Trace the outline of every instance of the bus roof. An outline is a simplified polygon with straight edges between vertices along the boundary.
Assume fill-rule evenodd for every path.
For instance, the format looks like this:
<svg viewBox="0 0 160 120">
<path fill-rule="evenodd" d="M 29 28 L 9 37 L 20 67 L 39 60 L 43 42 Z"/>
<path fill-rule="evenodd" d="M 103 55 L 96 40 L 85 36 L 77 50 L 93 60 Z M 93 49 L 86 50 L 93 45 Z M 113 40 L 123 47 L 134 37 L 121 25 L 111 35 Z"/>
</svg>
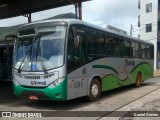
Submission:
<svg viewBox="0 0 160 120">
<path fill-rule="evenodd" d="M 118 36 L 123 37 L 130 39 L 134 40 L 132 41 L 137 41 L 143 43 L 151 44 L 154 45 L 152 43 L 144 40 L 129 36 L 125 34 L 120 33 L 115 31 L 112 31 L 106 28 L 105 28 L 95 25 L 89 23 L 78 19 L 71 19 L 67 18 L 69 19 L 54 19 L 46 20 L 38 21 L 26 24 L 21 26 L 20 29 L 26 26 L 31 25 L 39 24 L 44 23 L 59 22 L 57 21 L 67 22 L 69 25 L 74 24 L 81 24 L 86 26 L 91 27 L 98 30 L 105 31 L 105 32 L 113 34 Z"/>
</svg>

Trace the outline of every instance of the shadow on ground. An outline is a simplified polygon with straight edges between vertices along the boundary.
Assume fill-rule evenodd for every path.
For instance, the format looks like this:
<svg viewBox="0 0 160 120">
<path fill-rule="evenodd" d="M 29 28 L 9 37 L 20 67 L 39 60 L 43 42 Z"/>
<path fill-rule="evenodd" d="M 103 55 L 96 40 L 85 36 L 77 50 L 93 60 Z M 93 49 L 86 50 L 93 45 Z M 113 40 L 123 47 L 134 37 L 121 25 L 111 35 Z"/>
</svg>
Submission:
<svg viewBox="0 0 160 120">
<path fill-rule="evenodd" d="M 1 92 L 0 97 L 0 103 L 3 103 L 16 100 L 18 99 L 14 94 L 12 84 L 12 82 L 0 82 L 0 94 Z"/>
</svg>

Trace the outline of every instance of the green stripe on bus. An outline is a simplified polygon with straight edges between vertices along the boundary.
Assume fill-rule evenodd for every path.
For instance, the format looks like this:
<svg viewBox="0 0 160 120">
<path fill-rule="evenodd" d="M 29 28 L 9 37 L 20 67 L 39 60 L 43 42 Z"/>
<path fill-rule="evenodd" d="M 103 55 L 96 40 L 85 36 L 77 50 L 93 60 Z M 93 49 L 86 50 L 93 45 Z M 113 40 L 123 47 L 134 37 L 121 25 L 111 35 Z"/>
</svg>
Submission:
<svg viewBox="0 0 160 120">
<path fill-rule="evenodd" d="M 117 75 L 111 74 L 107 75 L 102 78 L 102 91 L 110 90 L 116 88 L 123 86 L 130 85 L 130 84 L 134 84 L 136 81 L 138 72 L 140 71 L 142 75 L 142 81 L 144 81 L 152 77 L 153 77 L 153 69 L 152 65 L 149 64 L 145 62 L 144 62 L 137 64 L 132 70 L 130 73 L 130 76 L 132 77 L 128 77 L 122 80 L 117 77 L 119 76 L 115 76 Z"/>
</svg>

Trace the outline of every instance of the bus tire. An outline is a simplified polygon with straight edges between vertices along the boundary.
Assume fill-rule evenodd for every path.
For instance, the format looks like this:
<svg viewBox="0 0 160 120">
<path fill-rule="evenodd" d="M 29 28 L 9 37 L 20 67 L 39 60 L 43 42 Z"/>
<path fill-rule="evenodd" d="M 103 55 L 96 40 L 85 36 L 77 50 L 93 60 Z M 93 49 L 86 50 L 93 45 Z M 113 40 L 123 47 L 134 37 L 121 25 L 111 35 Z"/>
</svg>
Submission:
<svg viewBox="0 0 160 120">
<path fill-rule="evenodd" d="M 140 87 L 141 83 L 141 81 L 142 77 L 140 71 L 137 75 L 137 77 L 135 85 L 136 87 Z"/>
<path fill-rule="evenodd" d="M 95 78 L 93 78 L 90 84 L 89 93 L 89 95 L 87 97 L 88 100 L 92 102 L 98 100 L 100 96 L 101 93 L 100 84 L 99 80 Z"/>
</svg>

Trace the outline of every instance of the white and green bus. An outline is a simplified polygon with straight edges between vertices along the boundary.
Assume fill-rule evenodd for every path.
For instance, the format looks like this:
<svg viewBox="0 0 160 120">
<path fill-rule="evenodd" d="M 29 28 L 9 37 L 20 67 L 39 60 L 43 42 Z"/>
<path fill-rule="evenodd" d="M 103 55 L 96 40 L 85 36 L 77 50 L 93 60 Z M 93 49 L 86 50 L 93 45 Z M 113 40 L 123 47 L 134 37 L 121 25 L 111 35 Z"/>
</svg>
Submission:
<svg viewBox="0 0 160 120">
<path fill-rule="evenodd" d="M 19 28 L 17 39 L 15 45 L 13 56 L 13 84 L 15 95 L 23 97 L 33 100 L 49 99 L 50 100 L 61 101 L 68 100 L 80 97 L 85 96 L 91 101 L 97 100 L 100 96 L 101 92 L 124 86 L 134 84 L 139 87 L 140 83 L 152 77 L 153 75 L 153 51 L 154 47 L 153 44 L 122 34 L 115 32 L 96 26 L 90 24 L 80 20 L 74 19 L 60 19 L 58 20 L 49 20 L 41 21 L 24 25 Z"/>
</svg>

